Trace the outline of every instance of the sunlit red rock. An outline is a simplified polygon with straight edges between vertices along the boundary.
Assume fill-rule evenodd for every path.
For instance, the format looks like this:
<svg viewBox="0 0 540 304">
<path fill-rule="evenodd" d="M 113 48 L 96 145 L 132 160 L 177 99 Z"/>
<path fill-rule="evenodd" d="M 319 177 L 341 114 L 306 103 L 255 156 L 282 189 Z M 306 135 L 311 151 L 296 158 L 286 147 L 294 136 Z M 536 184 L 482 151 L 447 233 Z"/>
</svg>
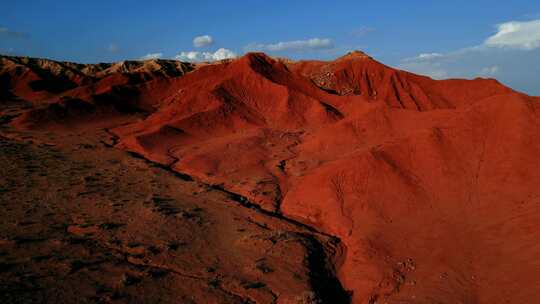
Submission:
<svg viewBox="0 0 540 304">
<path fill-rule="evenodd" d="M 540 119 L 540 99 L 517 92 L 492 79 L 457 80 L 436 80 L 388 67 L 361 52 L 352 52 L 333 61 L 294 61 L 275 59 L 261 53 L 251 53 L 235 60 L 198 66 L 181 77 L 188 68 L 176 63 L 178 75 L 163 74 L 142 77 L 135 69 L 129 72 L 146 80 L 133 84 L 115 73 L 83 86 L 84 78 L 70 76 L 76 87 L 60 94 L 65 99 L 56 101 L 54 94 L 32 92 L 25 83 L 37 77 L 30 71 L 10 82 L 10 93 L 48 108 L 31 110 L 14 121 L 14 125 L 31 128 L 52 120 L 40 113 L 60 104 L 67 109 L 72 101 L 75 110 L 54 118 L 56 126 L 80 114 L 81 102 L 91 106 L 94 119 L 122 115 L 127 112 L 145 113 L 138 121 L 113 127 L 109 131 L 118 137 L 117 147 L 137 154 L 201 181 L 240 195 L 264 209 L 298 221 L 340 238 L 347 249 L 338 265 L 338 277 L 345 288 L 352 291 L 352 303 L 533 303 L 540 298 L 540 268 L 536 261 L 540 254 L 540 208 Z"/>
</svg>

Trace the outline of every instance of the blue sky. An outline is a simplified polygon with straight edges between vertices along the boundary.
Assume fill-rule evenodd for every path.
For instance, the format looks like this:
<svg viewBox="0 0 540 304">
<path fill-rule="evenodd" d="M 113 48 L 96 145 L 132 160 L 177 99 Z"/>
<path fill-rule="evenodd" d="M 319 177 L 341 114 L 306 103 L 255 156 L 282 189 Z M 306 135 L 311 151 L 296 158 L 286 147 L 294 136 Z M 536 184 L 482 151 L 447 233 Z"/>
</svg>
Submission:
<svg viewBox="0 0 540 304">
<path fill-rule="evenodd" d="M 388 65 L 440 78 L 461 77 L 494 77 L 516 89 L 540 96 L 540 1 L 522 0 L 500 2 L 490 1 L 302 1 L 116 1 L 18 0 L 4 2 L 0 11 L 0 53 L 40 57 L 81 62 L 106 62 L 147 57 L 176 58 L 184 60 L 209 60 L 241 55 L 247 51 L 262 50 L 272 55 L 294 58 L 311 58 L 332 59 L 354 49 L 361 49 Z M 204 35 L 196 46 L 193 39 Z"/>
</svg>

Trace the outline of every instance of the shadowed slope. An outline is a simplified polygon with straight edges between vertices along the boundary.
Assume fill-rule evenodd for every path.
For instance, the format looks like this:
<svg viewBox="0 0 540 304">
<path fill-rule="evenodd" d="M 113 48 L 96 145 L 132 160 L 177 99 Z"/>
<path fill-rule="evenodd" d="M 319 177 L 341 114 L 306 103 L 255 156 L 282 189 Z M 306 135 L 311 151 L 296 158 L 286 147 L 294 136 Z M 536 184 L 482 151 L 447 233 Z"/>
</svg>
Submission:
<svg viewBox="0 0 540 304">
<path fill-rule="evenodd" d="M 120 112 L 152 111 L 155 101 L 160 95 L 155 93 L 175 78 L 193 69 L 193 65 L 170 60 L 124 61 L 119 63 L 81 64 L 66 62 L 60 62 L 44 59 L 1 56 L 0 61 L 0 82 L 3 86 L 0 90 L 0 96 L 4 96 L 2 102 L 25 102 L 33 105 L 33 109 L 18 119 L 18 124 L 22 127 L 42 126 L 53 123 L 60 127 L 70 120 L 80 121 L 89 119 L 113 117 Z"/>
<path fill-rule="evenodd" d="M 531 267 L 516 269 L 510 265 L 530 263 L 540 251 L 536 245 L 521 253 L 511 249 L 521 247 L 540 237 L 537 233 L 521 236 L 540 216 L 535 207 L 540 180 L 538 162 L 533 159 L 539 153 L 538 104 L 536 100 L 513 91 L 490 79 L 437 81 L 387 67 L 362 54 L 350 54 L 331 62 L 281 62 L 260 54 L 249 54 L 239 60 L 194 71 L 175 85 L 184 93 L 143 122 L 114 130 L 121 138 L 120 147 L 132 150 L 180 171 L 241 194 L 268 210 L 279 212 L 329 232 L 343 239 L 349 250 L 340 274 L 346 287 L 353 291 L 354 303 L 412 300 L 416 303 L 445 302 L 503 303 L 502 299 L 526 301 L 540 292 L 536 289 L 510 294 L 517 286 L 530 284 L 537 274 Z M 169 126 L 182 131 L 168 137 L 160 126 Z M 520 209 L 519 202 L 527 202 L 531 209 Z M 496 227 L 509 220 L 506 231 Z M 498 264 L 501 259 L 509 263 Z"/>
<path fill-rule="evenodd" d="M 338 263 L 339 279 L 353 293 L 353 303 L 527 303 L 540 298 L 540 268 L 535 261 L 540 254 L 540 234 L 535 226 L 540 220 L 540 174 L 540 143 L 539 98 L 518 93 L 491 79 L 438 81 L 388 67 L 360 52 L 353 52 L 330 62 L 277 60 L 260 53 L 250 53 L 239 59 L 201 66 L 181 77 L 156 79 L 128 87 L 138 93 L 124 100 L 149 115 L 135 122 L 114 127 L 109 131 L 118 136 L 117 147 L 136 153 L 152 161 L 221 189 L 234 193 L 267 211 L 294 219 L 339 237 L 347 248 L 346 257 Z M 32 116 L 23 116 L 17 123 L 32 123 Z M 123 91 L 117 91 L 119 98 L 129 96 Z M 103 104 L 109 104 L 115 99 L 103 98 Z"/>
</svg>

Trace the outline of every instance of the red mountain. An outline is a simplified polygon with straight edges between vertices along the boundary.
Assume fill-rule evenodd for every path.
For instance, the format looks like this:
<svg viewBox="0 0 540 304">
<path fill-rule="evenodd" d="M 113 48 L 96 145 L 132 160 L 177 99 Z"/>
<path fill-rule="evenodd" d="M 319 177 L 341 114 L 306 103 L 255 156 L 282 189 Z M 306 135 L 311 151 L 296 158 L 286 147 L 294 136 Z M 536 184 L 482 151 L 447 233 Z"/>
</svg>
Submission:
<svg viewBox="0 0 540 304">
<path fill-rule="evenodd" d="M 511 90 L 493 79 L 437 80 L 388 67 L 360 52 L 353 52 L 333 61 L 291 61 L 272 58 L 264 54 L 251 53 L 235 60 L 197 66 L 169 61 L 89 66 L 54 63 L 40 65 L 39 72 L 25 59 L 3 58 L 3 96 L 32 102 L 31 107 L 11 123 L 20 128 L 61 128 L 66 125 L 93 128 L 96 121 L 121 117 L 127 113 L 140 113 L 141 119 L 113 127 L 109 131 L 117 137 L 116 147 L 133 152 L 151 161 L 237 195 L 268 212 L 298 221 L 341 239 L 346 251 L 335 259 L 337 275 L 345 289 L 351 291 L 353 303 L 531 303 L 540 298 L 539 240 L 540 202 L 540 99 Z"/>
</svg>

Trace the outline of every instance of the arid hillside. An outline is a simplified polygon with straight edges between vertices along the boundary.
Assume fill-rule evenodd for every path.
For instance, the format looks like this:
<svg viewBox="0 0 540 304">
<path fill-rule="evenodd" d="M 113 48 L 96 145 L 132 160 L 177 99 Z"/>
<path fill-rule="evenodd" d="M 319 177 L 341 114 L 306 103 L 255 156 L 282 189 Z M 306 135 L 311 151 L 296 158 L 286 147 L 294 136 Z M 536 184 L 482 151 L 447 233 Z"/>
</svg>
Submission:
<svg viewBox="0 0 540 304">
<path fill-rule="evenodd" d="M 0 97 L 3 144 L 2 153 L 6 163 L 14 164 L 8 173 L 16 182 L 0 192 L 5 205 L 12 208 L 29 195 L 16 181 L 27 179 L 22 172 L 27 161 L 7 152 L 18 148 L 31 158 L 40 158 L 47 146 L 27 147 L 36 143 L 56 145 L 74 162 L 89 156 L 93 170 L 112 170 L 100 160 L 113 156 L 118 162 L 137 162 L 127 176 L 140 180 L 141 186 L 129 190 L 127 210 L 99 211 L 102 221 L 120 219 L 127 235 L 146 229 L 158 233 L 144 242 L 161 242 L 160 235 L 190 237 L 197 245 L 177 262 L 194 277 L 189 265 L 207 265 L 212 258 L 220 261 L 222 274 L 215 294 L 198 286 L 196 304 L 207 294 L 211 303 L 234 303 L 232 294 L 249 303 L 534 303 L 540 299 L 540 207 L 540 99 L 517 92 L 492 79 L 437 80 L 388 67 L 358 50 L 332 61 L 294 61 L 273 58 L 261 53 L 250 53 L 237 59 L 199 65 L 163 60 L 86 65 L 16 57 L 2 57 L 0 68 Z M 194 206 L 202 203 L 194 186 L 177 185 L 175 179 L 186 179 L 205 189 L 207 218 L 187 210 L 192 217 L 201 217 L 202 228 L 180 223 L 169 225 L 143 206 L 169 204 L 168 198 L 153 200 L 154 191 L 172 191 Z M 275 250 L 255 238 L 245 238 L 230 230 L 230 213 L 251 212 L 269 221 L 245 228 L 249 234 L 289 232 L 283 244 L 298 243 L 298 247 Z M 242 264 L 261 257 L 261 248 L 272 252 L 272 271 L 259 273 Z M 80 200 L 70 181 L 65 187 L 75 202 L 93 205 L 104 204 L 98 194 L 106 190 L 97 185 L 92 200 Z M 29 253 L 8 234 L 23 230 L 4 224 L 0 243 Z M 97 223 L 94 231 L 92 240 L 111 250 Z M 17 266 L 6 266 L 0 276 L 12 285 Z M 107 186 L 117 191 L 128 181 L 112 171 L 117 180 Z M 101 148 L 84 151 L 85 157 L 75 147 L 88 141 Z M 178 256 L 158 255 L 159 266 L 174 262 Z M 160 174 L 167 173 L 166 189 L 151 190 L 147 187 L 160 187 Z M 114 245 L 114 251 L 129 255 L 130 250 Z M 170 289 L 165 291 L 167 302 L 176 297 Z M 32 216 L 20 213 L 20 222 Z M 65 214 L 77 213 L 71 205 Z M 41 218 L 34 218 L 38 226 L 44 225 Z M 297 274 L 290 279 L 287 268 Z M 60 174 L 57 183 L 67 183 Z M 235 267 L 243 269 L 235 278 Z M 159 267 L 146 261 L 145 267 Z M 167 284 L 181 284 L 179 278 Z"/>
</svg>

